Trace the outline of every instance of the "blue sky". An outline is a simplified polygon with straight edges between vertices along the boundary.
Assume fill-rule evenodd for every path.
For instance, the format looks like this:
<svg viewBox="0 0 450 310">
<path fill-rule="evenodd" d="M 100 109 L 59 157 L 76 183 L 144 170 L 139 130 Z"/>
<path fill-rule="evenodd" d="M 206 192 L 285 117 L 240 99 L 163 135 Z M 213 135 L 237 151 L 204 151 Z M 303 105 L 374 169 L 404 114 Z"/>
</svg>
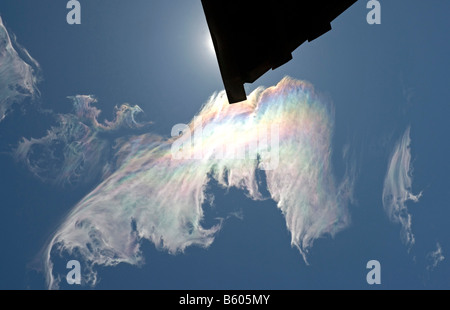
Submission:
<svg viewBox="0 0 450 310">
<path fill-rule="evenodd" d="M 332 23 L 333 30 L 293 52 L 293 60 L 246 87 L 248 93 L 260 86 L 270 87 L 286 76 L 311 82 L 315 89 L 333 102 L 335 115 L 331 149 L 334 174 L 338 179 L 343 177 L 347 164 L 355 168 L 354 201 L 348 205 L 351 223 L 333 237 L 326 235 L 316 239 L 309 252 L 307 265 L 297 249 L 293 248 L 284 217 L 273 200 L 253 201 L 237 188 L 226 190 L 212 182 L 208 191 L 214 194 L 214 208 L 206 213 L 206 221 L 238 211 L 241 216 L 228 218 L 208 249 L 191 246 L 182 253 L 171 255 L 142 240 L 142 250 L 146 263 L 140 267 L 124 264 L 114 267 L 98 267 L 99 282 L 94 288 L 197 289 L 448 289 L 449 210 L 447 201 L 450 147 L 447 142 L 450 90 L 449 65 L 450 45 L 447 39 L 449 1 L 381 1 L 381 25 L 368 25 L 366 21 L 366 1 L 360 0 Z M 17 105 L 0 124 L 1 154 L 0 168 L 1 222 L 0 243 L 3 253 L 0 266 L 0 289 L 41 289 L 46 287 L 43 274 L 34 271 L 32 267 L 39 265 L 40 251 L 72 208 L 102 181 L 100 176 L 73 186 L 42 182 L 10 154 L 21 138 L 41 138 L 55 122 L 52 115 L 71 112 L 72 106 L 68 96 L 93 94 L 99 101 L 94 105 L 102 111 L 98 120 L 113 119 L 113 107 L 125 103 L 137 105 L 145 112 L 138 120 L 152 122 L 152 126 L 137 130 L 169 137 L 172 126 L 178 123 L 188 123 L 213 93 L 224 89 L 215 56 L 208 46 L 209 34 L 200 1 L 100 1 L 82 1 L 82 25 L 67 25 L 65 2 L 4 0 L 0 5 L 0 14 L 7 29 L 40 65 L 41 81 L 37 84 L 40 94 L 31 107 Z M 406 201 L 407 211 L 411 216 L 415 243 L 409 247 L 400 237 L 401 225 L 390 220 L 383 207 L 382 193 L 392 154 L 408 127 L 410 131 L 412 194 L 423 193 L 418 202 Z M 366 263 L 374 258 L 381 263 L 382 285 L 370 287 L 366 282 Z M 55 272 L 64 274 L 67 255 L 55 260 Z M 444 259 L 433 268 L 433 252 L 440 248 Z M 62 281 L 61 288 L 76 290 Z M 342 155 L 347 148 L 349 156 L 345 161 Z"/>
</svg>

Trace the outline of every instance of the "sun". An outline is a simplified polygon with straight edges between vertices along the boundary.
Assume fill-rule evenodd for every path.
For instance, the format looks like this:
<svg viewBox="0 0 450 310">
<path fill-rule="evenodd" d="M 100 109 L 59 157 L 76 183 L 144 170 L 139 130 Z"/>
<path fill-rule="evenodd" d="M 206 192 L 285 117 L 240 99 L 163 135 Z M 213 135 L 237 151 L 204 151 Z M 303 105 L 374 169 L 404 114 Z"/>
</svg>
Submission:
<svg viewBox="0 0 450 310">
<path fill-rule="evenodd" d="M 213 42 L 211 37 L 209 33 L 206 37 L 205 42 L 205 44 L 209 52 L 213 53 L 215 56 L 215 50 Z"/>
</svg>

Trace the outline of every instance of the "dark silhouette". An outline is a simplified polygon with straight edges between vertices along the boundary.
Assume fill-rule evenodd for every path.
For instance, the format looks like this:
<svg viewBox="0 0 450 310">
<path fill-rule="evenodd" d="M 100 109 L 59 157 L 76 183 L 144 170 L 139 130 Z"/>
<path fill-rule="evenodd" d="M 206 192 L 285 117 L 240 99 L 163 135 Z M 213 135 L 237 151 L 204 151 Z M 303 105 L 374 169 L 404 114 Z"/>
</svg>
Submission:
<svg viewBox="0 0 450 310">
<path fill-rule="evenodd" d="M 357 0 L 201 0 L 214 46 L 227 96 L 230 103 L 246 100 L 246 96 L 243 83 L 252 83 L 270 69 L 275 69 L 292 59 L 291 53 L 306 40 L 311 41 L 332 29 L 330 23 Z"/>
</svg>

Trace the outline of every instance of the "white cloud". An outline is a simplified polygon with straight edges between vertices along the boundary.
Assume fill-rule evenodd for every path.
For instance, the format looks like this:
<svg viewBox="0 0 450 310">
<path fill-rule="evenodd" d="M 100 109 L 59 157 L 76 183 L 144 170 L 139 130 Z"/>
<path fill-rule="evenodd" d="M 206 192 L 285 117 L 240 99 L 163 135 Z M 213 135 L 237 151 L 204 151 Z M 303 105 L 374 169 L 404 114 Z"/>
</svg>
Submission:
<svg viewBox="0 0 450 310">
<path fill-rule="evenodd" d="M 441 245 L 437 242 L 436 245 L 436 250 L 431 252 L 427 254 L 427 258 L 429 262 L 428 267 L 427 265 L 427 270 L 431 271 L 435 269 L 439 263 L 443 261 L 445 259 Z"/>
<path fill-rule="evenodd" d="M 410 145 L 411 143 L 410 132 L 410 128 L 408 127 L 402 137 L 397 143 L 391 156 L 386 176 L 385 177 L 382 198 L 384 208 L 391 221 L 401 224 L 401 237 L 403 242 L 410 248 L 416 242 L 412 230 L 412 217 L 408 210 L 406 203 L 407 201 L 418 202 L 422 192 L 416 195 L 412 194 L 412 171 Z"/>
<path fill-rule="evenodd" d="M 39 69 L 38 63 L 29 55 L 27 51 L 15 42 L 14 35 L 10 36 L 0 16 L 0 122 L 4 119 L 14 103 L 19 103 L 27 97 L 33 97 L 37 95 L 38 91 L 36 87 L 37 79 L 36 74 Z"/>
</svg>

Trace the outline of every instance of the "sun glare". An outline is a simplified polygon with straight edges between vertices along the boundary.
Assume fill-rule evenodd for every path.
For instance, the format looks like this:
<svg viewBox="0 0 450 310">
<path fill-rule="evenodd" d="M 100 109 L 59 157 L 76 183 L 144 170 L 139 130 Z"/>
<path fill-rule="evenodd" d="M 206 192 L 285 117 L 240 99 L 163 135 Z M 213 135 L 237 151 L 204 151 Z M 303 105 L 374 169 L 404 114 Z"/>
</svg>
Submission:
<svg viewBox="0 0 450 310">
<path fill-rule="evenodd" d="M 208 49 L 211 53 L 215 54 L 215 51 L 213 42 L 210 35 L 208 34 L 206 38 L 206 45 Z"/>
</svg>

